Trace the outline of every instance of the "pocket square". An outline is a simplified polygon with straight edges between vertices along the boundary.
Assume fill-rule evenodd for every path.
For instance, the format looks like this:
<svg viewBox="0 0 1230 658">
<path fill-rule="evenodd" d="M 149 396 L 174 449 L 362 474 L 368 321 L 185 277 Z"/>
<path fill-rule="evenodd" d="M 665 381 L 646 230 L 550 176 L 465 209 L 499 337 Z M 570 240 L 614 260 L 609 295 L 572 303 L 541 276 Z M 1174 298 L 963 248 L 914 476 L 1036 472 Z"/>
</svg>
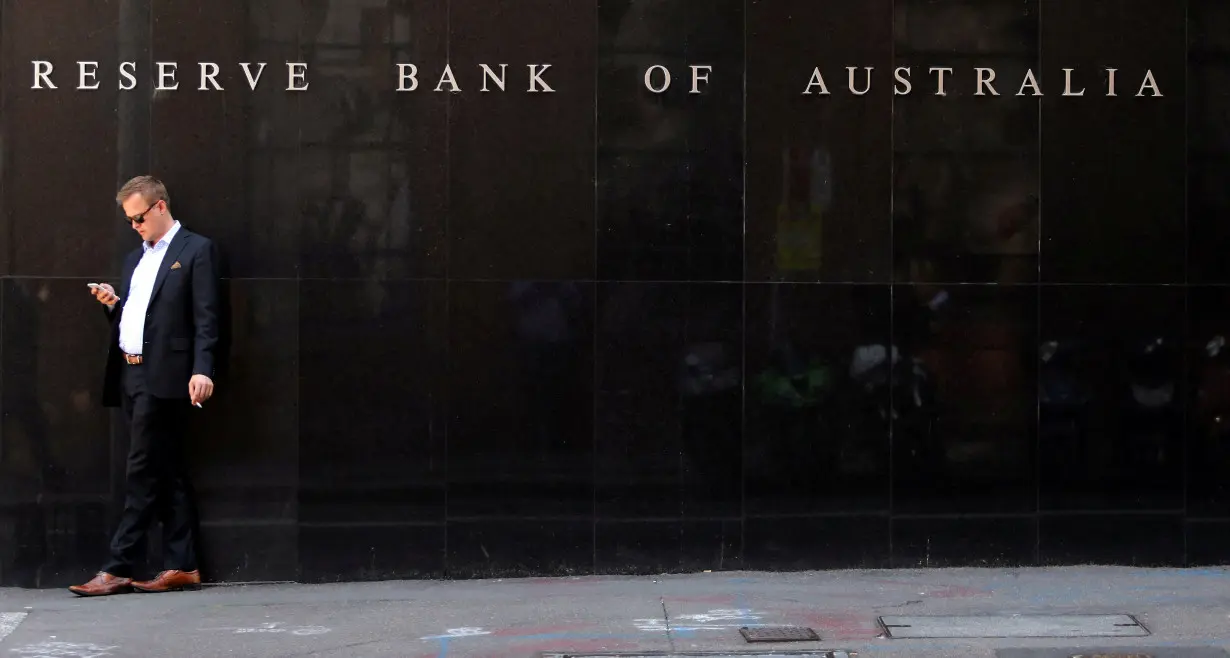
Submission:
<svg viewBox="0 0 1230 658">
<path fill-rule="evenodd" d="M 179 269 L 181 268 L 181 264 L 179 261 L 175 261 L 177 262 L 174 262 L 170 269 L 172 270 Z"/>
</svg>

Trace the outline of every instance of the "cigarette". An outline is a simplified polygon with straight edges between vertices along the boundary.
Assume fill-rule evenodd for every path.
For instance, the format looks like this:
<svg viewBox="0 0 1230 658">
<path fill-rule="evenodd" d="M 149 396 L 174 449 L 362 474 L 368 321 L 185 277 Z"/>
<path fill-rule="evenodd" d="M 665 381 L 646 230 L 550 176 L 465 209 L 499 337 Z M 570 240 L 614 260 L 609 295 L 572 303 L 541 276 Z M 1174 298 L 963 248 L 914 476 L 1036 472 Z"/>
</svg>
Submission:
<svg viewBox="0 0 1230 658">
<path fill-rule="evenodd" d="M 193 405 L 194 406 L 198 408 L 203 408 L 201 404 L 198 402 L 194 402 Z"/>
</svg>

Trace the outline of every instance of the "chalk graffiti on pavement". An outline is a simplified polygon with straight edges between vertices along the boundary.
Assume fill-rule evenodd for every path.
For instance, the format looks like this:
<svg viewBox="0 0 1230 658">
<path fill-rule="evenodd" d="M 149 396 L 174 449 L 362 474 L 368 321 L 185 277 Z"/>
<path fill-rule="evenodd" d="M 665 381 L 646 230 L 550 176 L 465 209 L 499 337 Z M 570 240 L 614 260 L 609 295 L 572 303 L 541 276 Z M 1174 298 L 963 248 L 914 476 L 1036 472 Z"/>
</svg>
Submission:
<svg viewBox="0 0 1230 658">
<path fill-rule="evenodd" d="M 748 609 L 714 609 L 704 613 L 676 615 L 672 617 L 668 625 L 667 620 L 662 618 L 634 619 L 637 630 L 649 632 L 723 630 L 735 628 L 763 626 L 758 623 L 763 617 L 763 613 Z"/>
</svg>

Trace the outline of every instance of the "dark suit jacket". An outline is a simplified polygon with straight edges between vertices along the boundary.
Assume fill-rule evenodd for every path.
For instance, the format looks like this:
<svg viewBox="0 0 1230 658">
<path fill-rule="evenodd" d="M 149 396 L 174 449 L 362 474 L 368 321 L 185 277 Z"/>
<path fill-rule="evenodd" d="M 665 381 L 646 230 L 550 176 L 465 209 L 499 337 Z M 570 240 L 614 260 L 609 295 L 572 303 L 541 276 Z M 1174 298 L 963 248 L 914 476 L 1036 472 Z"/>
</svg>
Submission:
<svg viewBox="0 0 1230 658">
<path fill-rule="evenodd" d="M 142 369 L 146 367 L 151 395 L 161 398 L 189 398 L 188 383 L 194 374 L 203 374 L 213 379 L 215 375 L 215 356 L 219 340 L 218 275 L 216 248 L 210 240 L 189 231 L 182 225 L 172 240 L 157 273 L 144 325 Z M 115 286 L 121 301 L 106 311 L 111 327 L 103 395 L 104 406 L 119 406 L 122 395 L 122 372 L 127 366 L 119 347 L 119 328 L 123 305 L 128 298 L 128 291 L 133 273 L 143 254 L 140 246 L 125 259 L 122 277 Z"/>
</svg>

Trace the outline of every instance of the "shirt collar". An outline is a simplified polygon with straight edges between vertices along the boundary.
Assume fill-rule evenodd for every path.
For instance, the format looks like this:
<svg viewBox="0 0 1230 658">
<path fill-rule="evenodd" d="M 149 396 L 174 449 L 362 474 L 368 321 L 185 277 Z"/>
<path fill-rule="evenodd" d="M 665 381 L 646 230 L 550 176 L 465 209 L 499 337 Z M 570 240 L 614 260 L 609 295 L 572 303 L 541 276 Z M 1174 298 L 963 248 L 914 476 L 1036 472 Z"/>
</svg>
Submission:
<svg viewBox="0 0 1230 658">
<path fill-rule="evenodd" d="M 151 246 L 148 242 L 143 241 L 142 244 L 144 252 L 148 252 L 152 250 L 156 249 L 160 246 L 164 247 L 170 244 L 180 228 L 180 223 L 176 220 L 167 232 L 158 242 Z"/>
</svg>

